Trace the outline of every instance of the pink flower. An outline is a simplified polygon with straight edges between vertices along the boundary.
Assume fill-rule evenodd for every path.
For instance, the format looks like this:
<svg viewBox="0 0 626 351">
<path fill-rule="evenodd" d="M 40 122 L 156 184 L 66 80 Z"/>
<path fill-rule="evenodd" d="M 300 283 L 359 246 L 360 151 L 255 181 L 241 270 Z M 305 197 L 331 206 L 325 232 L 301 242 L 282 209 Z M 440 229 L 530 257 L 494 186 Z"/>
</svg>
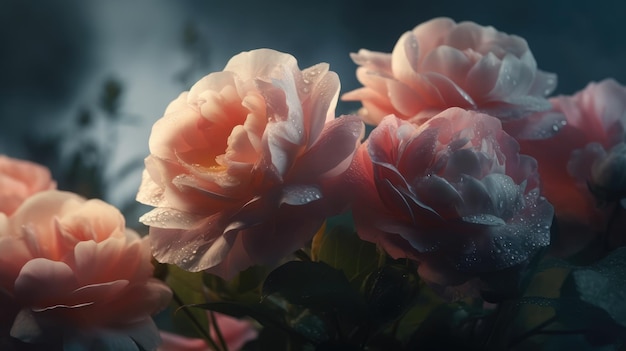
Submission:
<svg viewBox="0 0 626 351">
<path fill-rule="evenodd" d="M 249 341 L 256 339 L 258 333 L 249 321 L 241 320 L 219 313 L 214 313 L 222 335 L 229 351 L 238 351 Z M 161 336 L 163 343 L 158 351 L 209 351 L 211 350 L 203 339 L 189 338 L 166 332 L 161 331 Z M 214 328 L 211 326 L 210 331 L 211 338 L 219 345 L 219 340 Z"/>
<path fill-rule="evenodd" d="M 165 307 L 171 298 L 171 291 L 164 283 L 152 278 L 152 267 L 148 242 L 126 227 L 121 213 L 111 206 L 98 200 L 86 200 L 74 194 L 56 191 L 45 191 L 29 197 L 9 218 L 0 213 L 0 290 L 4 290 L 13 300 L 19 311 L 14 318 L 10 332 L 13 337 L 29 343 L 64 343 L 65 347 L 81 345 L 86 348 L 93 342 L 115 345 L 120 350 L 132 349 L 137 342 L 145 349 L 155 349 L 159 341 L 158 331 L 150 316 Z"/>
<path fill-rule="evenodd" d="M 409 258 L 419 262 L 419 273 L 422 278 L 436 286 L 457 286 L 474 278 L 524 264 L 538 248 L 549 245 L 549 230 L 553 214 L 552 206 L 539 194 L 536 164 L 532 158 L 518 154 L 518 143 L 502 130 L 500 121 L 494 117 L 458 108 L 449 108 L 419 127 L 393 116 L 386 117 L 372 132 L 367 143 L 362 145 L 355 157 L 354 174 L 358 197 L 354 204 L 354 221 L 361 238 L 378 244 L 394 258 Z"/>
<path fill-rule="evenodd" d="M 377 125 L 387 114 L 395 114 L 398 118 L 420 122 L 449 107 L 458 107 L 481 111 L 506 120 L 518 118 L 533 112 L 549 109 L 551 105 L 543 98 L 556 88 L 556 75 L 540 71 L 526 41 L 520 37 L 499 32 L 492 27 L 483 27 L 471 22 L 456 23 L 449 18 L 437 18 L 419 25 L 400 37 L 391 54 L 361 50 L 350 57 L 360 66 L 357 70 L 357 78 L 365 87 L 346 93 L 341 99 L 351 101 L 362 101 L 364 108 L 361 112 L 366 123 Z"/>
<path fill-rule="evenodd" d="M 267 48 L 238 54 L 230 60 L 223 71 L 210 74 L 195 84 L 190 91 L 182 94 L 167 107 L 164 117 L 155 123 L 150 139 L 150 156 L 145 159 L 146 169 L 137 198 L 139 202 L 158 207 L 139 219 L 150 228 L 154 257 L 161 262 L 172 263 L 190 271 L 207 270 L 228 279 L 253 264 L 271 264 L 304 245 L 314 234 L 328 215 L 336 213 L 346 205 L 336 191 L 341 183 L 341 175 L 349 166 L 364 128 L 356 116 L 333 117 L 339 89 L 338 76 L 322 63 L 301 71 L 294 57 Z"/>
<path fill-rule="evenodd" d="M 0 213 L 11 215 L 26 198 L 38 192 L 56 188 L 56 184 L 51 178 L 50 171 L 41 165 L 0 155 Z"/>
<path fill-rule="evenodd" d="M 520 140 L 522 151 L 536 158 L 542 178 L 542 192 L 554 206 L 558 218 L 564 221 L 577 223 L 576 228 L 582 224 L 594 229 L 604 229 L 608 214 L 597 206 L 597 201 L 589 190 L 589 186 L 616 194 L 625 184 L 619 184 L 620 175 L 626 168 L 624 161 L 624 148 L 626 125 L 626 88 L 609 79 L 598 83 L 591 83 L 583 90 L 572 96 L 560 96 L 550 100 L 554 107 L 551 111 L 530 117 L 535 119 L 550 118 L 556 114 L 564 115 L 564 122 L 553 127 L 559 131 L 554 137 L 544 140 Z M 587 236 L 592 230 L 586 230 Z"/>
</svg>

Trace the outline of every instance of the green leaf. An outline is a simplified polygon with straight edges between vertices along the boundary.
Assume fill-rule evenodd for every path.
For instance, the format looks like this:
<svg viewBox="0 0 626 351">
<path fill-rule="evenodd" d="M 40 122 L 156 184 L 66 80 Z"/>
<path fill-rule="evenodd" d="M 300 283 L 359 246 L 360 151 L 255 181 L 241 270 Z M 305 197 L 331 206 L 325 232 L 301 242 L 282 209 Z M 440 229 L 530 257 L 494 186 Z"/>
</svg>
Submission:
<svg viewBox="0 0 626 351">
<path fill-rule="evenodd" d="M 578 341 L 580 350 L 603 349 L 611 349 L 625 341 L 626 317 L 626 247 L 613 252 L 608 256 L 592 265 L 586 266 L 577 266 L 562 260 L 552 259 L 545 260 L 540 264 L 541 269 L 534 277 L 523 298 L 519 302 L 521 307 L 520 314 L 527 317 L 523 319 L 526 330 L 532 330 L 533 325 L 539 325 L 535 316 L 540 320 L 554 320 L 551 324 L 526 336 L 525 344 L 530 346 L 534 342 L 547 343 L 544 339 L 531 339 L 532 336 L 547 333 L 559 335 L 547 338 L 548 342 L 557 343 L 561 340 L 574 344 Z M 544 316 L 539 316 L 540 311 Z"/>
<path fill-rule="evenodd" d="M 431 289 L 425 286 L 419 289 L 418 293 L 411 307 L 399 321 L 396 328 L 396 337 L 402 341 L 406 341 L 412 335 L 435 308 L 445 303 L 443 299 Z"/>
<path fill-rule="evenodd" d="M 462 303 L 455 303 L 453 304 L 443 304 L 434 309 L 413 335 L 406 348 L 408 350 L 480 350 L 484 349 L 477 344 L 473 334 L 474 325 L 477 320 L 475 313 L 471 307 Z"/>
<path fill-rule="evenodd" d="M 623 327 L 626 327 L 626 248 L 619 248 L 602 260 L 595 264 L 586 268 L 581 268 L 574 270 L 571 274 L 572 282 L 580 300 L 590 305 L 605 311 L 611 318 L 616 323 Z"/>
<path fill-rule="evenodd" d="M 290 303 L 297 305 L 325 310 L 356 312 L 362 307 L 360 297 L 342 272 L 322 262 L 290 261 L 272 271 L 265 280 L 262 290 L 263 299 L 277 293 Z"/>
<path fill-rule="evenodd" d="M 233 300 L 258 301 L 260 297 L 260 291 L 262 283 L 269 272 L 268 268 L 264 266 L 253 266 L 237 274 L 232 280 L 227 281 L 216 275 L 204 273 L 203 278 L 204 284 L 209 290 L 211 300 Z"/>
<path fill-rule="evenodd" d="M 361 240 L 356 233 L 351 228 L 343 226 L 336 226 L 329 230 L 320 230 L 315 236 L 312 243 L 311 255 L 313 260 L 324 262 L 332 267 L 343 271 L 347 278 L 351 281 L 372 271 L 377 268 L 378 253 L 375 244 Z"/>
<path fill-rule="evenodd" d="M 305 310 L 296 318 L 290 321 L 290 324 L 293 329 L 308 340 L 310 340 L 316 344 L 330 340 L 328 329 L 324 320 L 307 309 Z"/>
<path fill-rule="evenodd" d="M 201 272 L 194 273 L 185 271 L 174 265 L 168 265 L 169 272 L 165 281 L 184 305 L 188 305 L 201 304 L 207 302 L 203 292 L 204 288 L 202 276 Z M 172 307 L 174 312 L 172 318 L 175 332 L 191 337 L 198 337 L 200 332 L 194 333 L 197 327 L 190 319 L 187 313 L 179 310 L 180 305 L 174 300 Z M 205 332 L 209 330 L 208 325 L 207 313 L 199 309 L 188 309 L 188 311 L 199 324 Z"/>
<path fill-rule="evenodd" d="M 419 280 L 415 271 L 407 266 L 395 264 L 389 264 L 380 268 L 375 272 L 369 275 L 364 287 L 369 315 L 371 320 L 381 325 L 389 321 L 394 320 L 403 315 L 414 300 L 418 291 L 418 286 Z"/>
</svg>

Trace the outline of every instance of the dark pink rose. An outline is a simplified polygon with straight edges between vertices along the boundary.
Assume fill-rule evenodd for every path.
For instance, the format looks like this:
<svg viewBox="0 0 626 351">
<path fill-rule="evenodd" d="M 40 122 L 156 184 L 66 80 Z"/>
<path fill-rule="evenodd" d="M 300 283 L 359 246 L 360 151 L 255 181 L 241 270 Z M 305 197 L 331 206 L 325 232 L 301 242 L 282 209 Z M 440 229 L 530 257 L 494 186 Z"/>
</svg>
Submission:
<svg viewBox="0 0 626 351">
<path fill-rule="evenodd" d="M 51 178 L 50 171 L 46 168 L 37 164 L 0 155 L 0 213 L 11 214 L 17 209 L 26 198 L 38 192 L 56 188 L 56 184 Z"/>
<path fill-rule="evenodd" d="M 396 44 L 391 54 L 364 50 L 350 56 L 360 66 L 357 70 L 357 78 L 365 87 L 346 93 L 341 99 L 351 101 L 361 101 L 364 107 L 360 112 L 365 122 L 376 125 L 388 114 L 394 114 L 399 118 L 419 123 L 450 106 L 481 111 L 505 120 L 519 118 L 533 112 L 550 109 L 550 105 L 544 97 L 550 94 L 556 87 L 556 75 L 539 70 L 526 41 L 520 37 L 499 32 L 492 27 L 484 27 L 472 22 L 456 23 L 448 18 L 437 18 L 421 24 L 403 35 Z"/>
<path fill-rule="evenodd" d="M 168 305 L 172 292 L 163 282 L 152 278 L 153 269 L 148 240 L 143 240 L 134 232 L 125 228 L 124 218 L 117 209 L 99 200 L 87 200 L 68 192 L 46 191 L 30 196 L 9 218 L 0 213 L 0 291 L 6 292 L 17 308 L 10 331 L 11 336 L 29 343 L 63 343 L 68 350 L 73 345 L 87 345 L 94 340 L 120 346 L 116 349 L 124 350 L 137 342 L 145 349 L 155 349 L 159 342 L 159 335 L 151 316 Z"/>
<path fill-rule="evenodd" d="M 539 181 L 535 161 L 530 157 L 518 154 L 518 143 L 501 129 L 501 121 L 491 116 L 458 108 L 450 108 L 435 116 L 420 127 L 391 115 L 384 118 L 357 152 L 352 173 L 357 185 L 353 214 L 358 233 L 362 239 L 379 244 L 394 258 L 408 258 L 419 262 L 419 275 L 427 281 L 437 286 L 457 286 L 474 278 L 524 264 L 536 250 L 549 244 L 553 208 L 544 198 L 539 196 Z"/>
<path fill-rule="evenodd" d="M 583 90 L 571 96 L 559 96 L 550 100 L 553 106 L 552 110 L 532 116 L 529 121 L 551 120 L 556 115 L 561 115 L 563 122 L 553 127 L 558 131 L 552 138 L 541 140 L 520 140 L 522 151 L 532 156 L 537 160 L 542 180 L 542 193 L 554 206 L 563 237 L 557 244 L 560 255 L 572 254 L 592 240 L 597 232 L 606 230 L 608 218 L 612 209 L 601 205 L 623 199 L 626 188 L 624 177 L 626 166 L 625 142 L 626 120 L 626 89 L 611 78 L 597 83 L 591 83 Z M 527 125 L 523 120 L 512 133 L 521 131 L 524 135 Z"/>
<path fill-rule="evenodd" d="M 149 142 L 151 155 L 145 159 L 146 168 L 137 200 L 157 208 L 142 217 L 140 221 L 149 226 L 154 257 L 161 262 L 171 263 L 191 271 L 205 270 L 228 279 L 253 264 L 272 264 L 301 247 L 310 239 L 328 216 L 344 208 L 347 202 L 336 193 L 342 182 L 341 174 L 349 167 L 365 127 L 357 116 L 346 116 L 335 119 L 334 111 L 339 91 L 339 78 L 323 63 L 300 71 L 294 56 L 267 49 L 261 49 L 235 55 L 221 72 L 211 73 L 195 84 L 190 91 L 182 94 L 167 107 L 165 114 L 153 127 Z"/>
<path fill-rule="evenodd" d="M 520 140 L 523 152 L 532 156 L 537 160 L 542 179 L 542 192 L 554 206 L 558 217 L 572 219 L 599 229 L 604 225 L 605 215 L 597 206 L 596 201 L 589 189 L 588 183 L 605 187 L 619 187 L 611 174 L 615 172 L 619 173 L 626 166 L 619 162 L 620 145 L 626 141 L 626 89 L 610 78 L 599 83 L 591 83 L 583 90 L 572 96 L 561 96 L 551 99 L 553 110 L 546 113 L 551 115 L 558 113 L 565 116 L 564 123 L 558 127 L 559 131 L 554 137 L 544 140 Z M 541 118 L 543 114 L 539 114 L 536 118 Z"/>
</svg>

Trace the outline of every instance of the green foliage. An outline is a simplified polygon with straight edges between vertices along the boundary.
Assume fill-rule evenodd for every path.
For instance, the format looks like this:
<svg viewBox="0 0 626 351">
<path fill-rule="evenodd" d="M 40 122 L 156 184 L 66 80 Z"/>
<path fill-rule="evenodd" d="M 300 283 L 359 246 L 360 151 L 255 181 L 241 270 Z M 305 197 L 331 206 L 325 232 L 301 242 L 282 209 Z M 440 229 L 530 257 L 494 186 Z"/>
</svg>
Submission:
<svg viewBox="0 0 626 351">
<path fill-rule="evenodd" d="M 443 349 L 490 350 L 510 349 L 521 350 L 552 350 L 564 345 L 583 350 L 615 350 L 626 341 L 621 335 L 626 335 L 626 249 L 619 249 L 592 265 L 578 266 L 568 261 L 543 255 L 535 259 L 521 273 L 523 280 L 519 284 L 520 274 L 516 274 L 508 285 L 519 289 L 501 296 L 497 304 L 485 304 L 484 297 L 469 298 L 455 303 L 447 303 L 419 279 L 416 264 L 408 260 L 393 260 L 382 254 L 373 244 L 362 241 L 349 226 L 336 225 L 328 229 L 322 228 L 313 239 L 309 258 L 304 254 L 300 255 L 301 261 L 289 261 L 270 271 L 265 267 L 252 267 L 228 282 L 206 273 L 201 278 L 211 302 L 198 304 L 198 307 L 238 317 L 250 317 L 263 326 L 258 339 L 251 344 L 254 349 L 343 350 L 384 350 Z M 196 276 L 193 284 L 199 284 Z"/>
<path fill-rule="evenodd" d="M 437 306 L 421 324 L 419 328 L 415 331 L 407 345 L 406 350 L 413 350 L 419 349 L 430 350 L 453 350 L 457 349 L 470 350 L 482 350 L 482 337 L 479 335 L 481 324 L 485 322 L 479 318 L 485 314 L 482 309 L 463 303 L 454 303 L 448 304 L 444 303 Z"/>
<path fill-rule="evenodd" d="M 394 264 L 390 264 L 381 267 L 375 272 L 369 275 L 365 282 L 364 291 L 370 319 L 380 325 L 397 319 L 404 314 L 415 298 L 418 288 L 419 279 L 417 276 L 416 271 L 409 266 Z"/>
<path fill-rule="evenodd" d="M 339 311 L 351 313 L 356 313 L 362 309 L 362 301 L 343 273 L 323 262 L 312 262 L 292 261 L 284 264 L 270 273 L 263 284 L 262 295 L 265 298 L 273 294 L 278 294 L 289 303 L 305 307 L 328 311 Z"/>
<path fill-rule="evenodd" d="M 311 258 L 315 261 L 325 262 L 332 267 L 343 271 L 348 280 L 352 281 L 358 277 L 363 277 L 377 268 L 379 254 L 374 244 L 361 240 L 356 233 L 350 228 L 342 225 L 326 230 L 321 230 L 313 239 L 311 251 Z"/>
<path fill-rule="evenodd" d="M 611 254 L 596 264 L 586 268 L 575 269 L 571 275 L 571 281 L 566 282 L 565 288 L 569 290 L 573 289 L 581 301 L 606 312 L 612 321 L 616 323 L 622 327 L 626 327 L 626 248 L 620 248 L 611 253 Z"/>
<path fill-rule="evenodd" d="M 185 271 L 174 265 L 168 265 L 168 272 L 166 282 L 174 292 L 175 298 L 171 307 L 173 311 L 172 320 L 175 332 L 184 335 L 192 337 L 202 337 L 202 333 L 208 331 L 208 320 L 206 312 L 199 309 L 189 308 L 188 305 L 202 304 L 206 302 L 206 297 L 204 293 L 204 286 L 202 278 L 202 273 L 194 273 Z M 200 324 L 195 324 L 190 317 L 191 317 Z"/>
<path fill-rule="evenodd" d="M 522 327 L 516 336 L 511 337 L 510 345 L 516 345 L 521 350 L 542 349 L 546 350 L 574 345 L 577 350 L 616 350 L 626 342 L 626 248 L 619 248 L 600 260 L 591 265 L 579 266 L 566 261 L 552 258 L 545 260 L 538 265 L 541 269 L 535 276 L 527 291 L 526 296 L 520 300 L 520 306 L 516 316 L 518 323 Z"/>
</svg>

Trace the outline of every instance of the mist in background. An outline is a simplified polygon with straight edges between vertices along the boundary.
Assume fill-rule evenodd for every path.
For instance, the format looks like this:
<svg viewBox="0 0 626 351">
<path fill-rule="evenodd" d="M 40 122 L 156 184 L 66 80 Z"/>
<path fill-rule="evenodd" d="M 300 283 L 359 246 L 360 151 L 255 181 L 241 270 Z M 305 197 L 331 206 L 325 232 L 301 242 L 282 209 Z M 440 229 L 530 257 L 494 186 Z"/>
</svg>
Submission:
<svg viewBox="0 0 626 351">
<path fill-rule="evenodd" d="M 343 93 L 360 86 L 355 77 L 356 66 L 348 55 L 362 48 L 390 52 L 401 34 L 434 17 L 447 16 L 457 21 L 470 20 L 527 39 L 540 69 L 558 74 L 559 83 L 555 94 L 571 94 L 582 89 L 590 82 L 612 77 L 626 85 L 626 28 L 626 4 L 618 1 L 528 0 L 515 2 L 450 0 L 428 1 L 319 0 L 312 2 L 281 0 L 233 0 L 191 1 L 141 0 L 69 1 L 0 0 L 0 154 L 37 161 L 49 167 L 62 190 L 71 190 L 89 197 L 99 197 L 122 209 L 132 227 L 143 209 L 133 201 L 139 184 L 151 126 L 163 113 L 167 104 L 204 75 L 222 69 L 230 57 L 240 52 L 265 47 L 293 54 L 303 68 L 322 62 L 330 62 L 331 69 L 339 74 Z M 336 115 L 351 113 L 359 104 L 339 102 Z"/>
</svg>

